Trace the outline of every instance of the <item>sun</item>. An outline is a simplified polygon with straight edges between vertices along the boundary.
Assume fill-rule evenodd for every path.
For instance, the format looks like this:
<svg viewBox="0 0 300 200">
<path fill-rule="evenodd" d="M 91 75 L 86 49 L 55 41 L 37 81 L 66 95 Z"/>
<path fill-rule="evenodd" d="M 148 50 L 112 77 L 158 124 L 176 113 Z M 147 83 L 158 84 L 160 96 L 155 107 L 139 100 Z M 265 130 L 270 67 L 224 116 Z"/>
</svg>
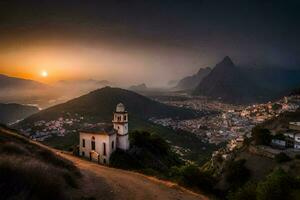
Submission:
<svg viewBox="0 0 300 200">
<path fill-rule="evenodd" d="M 44 77 L 48 77 L 48 72 L 44 70 L 44 71 L 41 72 L 41 76 Z"/>
</svg>

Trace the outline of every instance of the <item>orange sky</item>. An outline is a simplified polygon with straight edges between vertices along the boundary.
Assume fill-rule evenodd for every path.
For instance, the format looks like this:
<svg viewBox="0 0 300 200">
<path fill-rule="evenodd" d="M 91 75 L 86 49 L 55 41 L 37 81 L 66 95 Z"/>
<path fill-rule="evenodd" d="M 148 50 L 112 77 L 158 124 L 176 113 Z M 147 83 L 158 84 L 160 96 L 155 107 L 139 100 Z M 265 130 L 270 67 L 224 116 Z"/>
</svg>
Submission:
<svg viewBox="0 0 300 200">
<path fill-rule="evenodd" d="M 108 80 L 114 83 L 128 85 L 141 83 L 145 82 L 154 85 L 165 84 L 176 76 L 180 79 L 183 75 L 193 73 L 198 70 L 194 60 L 189 57 L 185 57 L 190 52 L 179 52 L 165 48 L 157 49 L 139 49 L 135 47 L 127 46 L 111 46 L 104 43 L 100 43 L 88 46 L 83 44 L 78 43 L 62 42 L 59 41 L 51 44 L 43 43 L 36 43 L 32 42 L 32 44 L 24 43 L 18 46 L 0 47 L 0 73 L 12 76 L 31 79 L 50 84 L 60 80 L 77 79 L 89 79 Z M 195 70 L 183 67 L 188 62 L 191 66 L 195 65 Z M 47 71 L 49 75 L 46 78 L 41 76 L 42 71 Z M 177 55 L 177 57 L 170 59 L 170 54 Z M 166 66 L 173 69 L 168 71 L 164 70 Z M 156 53 L 161 50 L 161 54 Z"/>
</svg>

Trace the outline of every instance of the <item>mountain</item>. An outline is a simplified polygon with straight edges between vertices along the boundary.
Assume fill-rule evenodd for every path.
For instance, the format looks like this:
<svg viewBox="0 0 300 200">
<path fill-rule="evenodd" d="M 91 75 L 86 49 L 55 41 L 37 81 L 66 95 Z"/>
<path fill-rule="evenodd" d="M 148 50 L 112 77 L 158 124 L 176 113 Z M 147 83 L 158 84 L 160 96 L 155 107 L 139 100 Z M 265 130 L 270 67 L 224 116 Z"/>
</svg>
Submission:
<svg viewBox="0 0 300 200">
<path fill-rule="evenodd" d="M 169 81 L 168 81 L 167 85 L 168 87 L 172 87 L 173 88 L 174 87 L 178 84 L 179 80 L 171 80 Z"/>
<path fill-rule="evenodd" d="M 57 97 L 56 91 L 51 87 L 45 84 L 36 81 L 8 76 L 0 74 L 0 84 L 1 88 L 0 93 L 0 102 L 2 103 L 6 103 L 15 102 L 24 104 L 29 103 L 33 104 L 38 104 L 41 102 L 40 101 L 44 100 L 45 102 Z"/>
<path fill-rule="evenodd" d="M 148 90 L 148 88 L 145 83 L 141 83 L 143 84 L 135 85 L 131 86 L 129 89 L 129 90 L 134 91 L 144 91 Z"/>
<path fill-rule="evenodd" d="M 221 62 L 216 65 L 213 69 L 198 85 L 193 92 L 193 95 L 201 95 L 224 101 L 230 103 L 248 103 L 263 102 L 279 98 L 288 94 L 300 85 L 300 70 L 296 69 L 288 69 L 269 66 L 256 66 L 252 67 L 246 66 L 236 66 L 227 55 Z"/>
<path fill-rule="evenodd" d="M 100 88 L 113 85 L 112 83 L 106 80 L 82 79 L 84 80 L 62 80 L 56 83 L 55 86 L 57 91 L 59 91 L 59 92 L 63 98 L 69 100 L 75 97 L 81 96 L 82 95 Z"/>
<path fill-rule="evenodd" d="M 0 103 L 0 123 L 9 124 L 25 118 L 39 111 L 37 107 L 31 106 L 22 105 L 18 104 L 4 104 Z"/>
<path fill-rule="evenodd" d="M 169 106 L 155 101 L 131 91 L 118 88 L 105 87 L 69 101 L 65 103 L 57 105 L 41 111 L 23 120 L 13 127 L 20 129 L 23 133 L 36 138 L 42 138 L 43 143 L 60 149 L 67 150 L 78 144 L 78 130 L 104 122 L 111 122 L 112 118 L 112 114 L 119 102 L 124 103 L 129 114 L 129 127 L 130 131 L 139 130 L 144 130 L 153 133 L 157 133 L 174 146 L 179 147 L 187 151 L 182 151 L 185 158 L 201 163 L 207 159 L 211 152 L 216 149 L 214 145 L 203 143 L 202 139 L 191 133 L 180 130 L 174 130 L 170 128 L 154 124 L 147 119 L 152 118 L 167 118 L 184 119 L 204 116 L 204 112 L 188 110 L 188 109 Z M 56 123 L 58 127 L 56 129 Z"/>
<path fill-rule="evenodd" d="M 0 74 L 0 82 L 1 88 L 2 90 L 11 89 L 29 89 L 34 90 L 39 89 L 43 89 L 48 86 L 44 84 L 31 80 L 19 78 L 7 76 L 2 74 Z"/>
<path fill-rule="evenodd" d="M 211 72 L 211 68 L 207 67 L 205 68 L 200 68 L 200 70 L 195 74 L 191 76 L 188 76 L 180 80 L 175 88 L 177 89 L 184 90 L 194 89 L 202 80 L 205 77 Z"/>
<path fill-rule="evenodd" d="M 233 103 L 245 103 L 257 101 L 264 97 L 262 97 L 263 92 L 259 86 L 244 74 L 242 70 L 236 66 L 227 55 L 223 60 L 214 67 L 210 74 L 203 79 L 195 89 L 193 92 L 194 95 L 202 95 L 223 100 L 223 101 Z"/>
<path fill-rule="evenodd" d="M 43 120 L 50 120 L 55 119 L 62 116 L 71 116 L 80 115 L 87 118 L 99 120 L 104 120 L 111 121 L 112 113 L 115 109 L 116 105 L 120 102 L 124 103 L 131 116 L 134 116 L 140 119 L 148 119 L 152 117 L 161 118 L 169 117 L 180 118 L 186 118 L 193 117 L 197 114 L 193 111 L 185 109 L 169 106 L 150 99 L 134 92 L 123 89 L 117 88 L 108 87 L 104 87 L 104 88 L 96 90 L 80 97 L 74 99 L 62 104 L 57 105 L 41 111 L 31 116 L 24 120 L 24 123 L 32 121 Z"/>
</svg>

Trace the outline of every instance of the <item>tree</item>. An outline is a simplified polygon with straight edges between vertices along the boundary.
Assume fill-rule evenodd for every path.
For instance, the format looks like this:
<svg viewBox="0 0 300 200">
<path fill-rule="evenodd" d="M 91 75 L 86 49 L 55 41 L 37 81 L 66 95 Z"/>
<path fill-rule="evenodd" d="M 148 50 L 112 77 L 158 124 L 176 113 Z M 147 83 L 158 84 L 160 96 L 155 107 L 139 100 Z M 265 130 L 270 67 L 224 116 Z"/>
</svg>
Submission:
<svg viewBox="0 0 300 200">
<path fill-rule="evenodd" d="M 186 186 L 199 189 L 206 192 L 211 192 L 214 190 L 214 186 L 216 182 L 216 181 L 210 173 L 202 171 L 198 166 L 192 164 L 188 164 L 180 167 L 173 167 L 172 170 L 172 176 L 178 177 L 176 178 L 179 179 L 179 183 Z"/>
<path fill-rule="evenodd" d="M 283 152 L 280 153 L 276 155 L 275 156 L 275 160 L 277 163 L 281 163 L 290 161 L 292 159 L 290 157 Z"/>
<path fill-rule="evenodd" d="M 255 144 L 260 145 L 269 145 L 271 141 L 272 137 L 272 136 L 269 130 L 264 128 L 258 127 L 259 126 L 252 128 L 252 136 L 255 142 Z"/>
<path fill-rule="evenodd" d="M 295 179 L 289 175 L 281 169 L 278 169 L 270 174 L 265 181 L 260 182 L 257 187 L 257 199 L 260 200 L 270 200 L 268 199 L 276 200 L 289 199 L 293 199 L 291 195 L 292 191 L 297 184 L 295 183 Z"/>
<path fill-rule="evenodd" d="M 232 161 L 227 167 L 227 172 L 225 176 L 226 180 L 233 188 L 243 185 L 250 177 L 250 170 L 245 167 L 245 164 L 246 160 L 244 159 L 240 159 L 242 160 Z"/>
<path fill-rule="evenodd" d="M 248 182 L 242 187 L 238 189 L 234 192 L 230 192 L 227 198 L 229 200 L 256 200 L 256 184 L 252 182 Z"/>
</svg>

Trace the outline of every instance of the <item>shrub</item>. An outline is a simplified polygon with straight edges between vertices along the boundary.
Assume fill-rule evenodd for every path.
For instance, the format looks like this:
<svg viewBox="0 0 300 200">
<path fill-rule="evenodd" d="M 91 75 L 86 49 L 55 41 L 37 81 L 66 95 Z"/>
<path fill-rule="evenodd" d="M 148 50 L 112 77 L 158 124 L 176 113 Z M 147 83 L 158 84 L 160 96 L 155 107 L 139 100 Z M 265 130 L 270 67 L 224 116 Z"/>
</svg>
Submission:
<svg viewBox="0 0 300 200">
<path fill-rule="evenodd" d="M 80 175 L 80 173 L 78 169 L 74 166 L 72 162 L 61 157 L 46 149 L 41 149 L 37 151 L 37 157 L 41 160 L 50 164 L 54 166 L 63 168 L 74 172 L 78 175 Z"/>
<path fill-rule="evenodd" d="M 29 151 L 20 145 L 19 145 L 15 143 L 11 142 L 10 143 L 6 143 L 1 146 L 0 151 L 1 154 L 5 154 L 12 155 L 12 154 L 19 155 L 28 155 L 29 153 Z"/>
<path fill-rule="evenodd" d="M 124 151 L 118 149 L 114 152 L 113 152 L 110 158 L 110 165 L 117 168 L 125 169 L 130 170 L 136 169 L 140 169 L 141 167 L 137 161 L 128 153 Z"/>
<path fill-rule="evenodd" d="M 277 200 L 288 199 L 292 199 L 291 193 L 296 184 L 295 185 L 295 180 L 286 173 L 281 169 L 278 169 L 269 175 L 266 180 L 258 184 L 257 189 L 257 199 L 260 200 L 270 200 L 268 199 Z"/>
<path fill-rule="evenodd" d="M 227 168 L 225 176 L 226 181 L 234 188 L 240 186 L 242 186 L 250 177 L 250 170 L 245 167 L 245 164 L 246 160 L 242 159 L 241 160 L 233 161 L 227 166 Z"/>
<path fill-rule="evenodd" d="M 17 199 L 21 197 L 24 199 L 43 199 L 47 200 L 58 199 L 67 199 L 67 197 L 64 193 L 63 189 L 65 186 L 65 182 L 61 177 L 59 171 L 55 168 L 45 164 L 37 160 L 33 160 L 27 157 L 24 157 L 21 159 L 17 157 L 6 157 L 8 156 L 0 158 L 0 190 L 2 199 Z"/>
<path fill-rule="evenodd" d="M 283 152 L 280 153 L 276 155 L 275 156 L 275 161 L 278 163 L 282 163 L 287 162 L 291 160 L 291 158 Z"/>
<path fill-rule="evenodd" d="M 242 187 L 238 189 L 234 192 L 230 192 L 227 198 L 229 200 L 255 200 L 256 198 L 256 187 L 257 187 L 255 183 L 249 182 Z"/>
<path fill-rule="evenodd" d="M 189 165 L 185 165 L 181 167 L 173 167 L 172 169 L 171 176 L 175 177 L 179 182 L 181 184 L 188 187 L 195 188 L 199 189 L 206 192 L 211 192 L 214 190 L 214 186 L 216 182 L 212 175 L 206 172 L 201 171 L 196 165 L 190 164 Z"/>
<path fill-rule="evenodd" d="M 296 159 L 300 159 L 300 154 L 298 154 L 296 155 L 295 156 Z"/>
<path fill-rule="evenodd" d="M 130 133 L 130 137 L 129 138 L 132 146 L 136 146 L 140 147 L 145 148 L 145 147 L 151 151 L 160 154 L 167 154 L 170 149 L 170 148 L 167 142 L 162 138 L 158 135 L 156 134 L 143 131 L 142 132 L 138 131 L 135 131 Z"/>
<path fill-rule="evenodd" d="M 271 141 L 272 137 L 272 135 L 271 135 L 269 130 L 264 128 L 258 127 L 254 127 L 252 130 L 252 136 L 255 142 L 255 144 L 260 145 L 269 145 Z"/>
</svg>

